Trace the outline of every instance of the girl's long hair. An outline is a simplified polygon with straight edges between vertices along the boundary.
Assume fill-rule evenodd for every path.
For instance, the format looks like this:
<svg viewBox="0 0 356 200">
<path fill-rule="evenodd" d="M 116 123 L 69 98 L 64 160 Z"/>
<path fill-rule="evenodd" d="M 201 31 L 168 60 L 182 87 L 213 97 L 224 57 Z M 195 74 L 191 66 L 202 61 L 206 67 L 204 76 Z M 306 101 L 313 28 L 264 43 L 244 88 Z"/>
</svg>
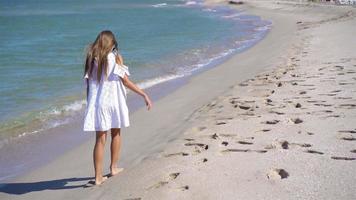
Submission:
<svg viewBox="0 0 356 200">
<path fill-rule="evenodd" d="M 107 30 L 103 31 L 99 34 L 94 42 L 88 46 L 87 53 L 86 52 L 85 70 L 84 74 L 88 74 L 89 78 L 93 76 L 92 72 L 93 72 L 94 61 L 96 60 L 98 67 L 96 77 L 97 75 L 97 81 L 100 82 L 101 80 L 102 73 L 104 72 L 105 76 L 104 76 L 106 79 L 107 75 L 107 68 L 108 62 L 107 57 L 110 52 L 115 48 L 117 49 L 117 42 L 114 35 L 111 31 Z"/>
</svg>

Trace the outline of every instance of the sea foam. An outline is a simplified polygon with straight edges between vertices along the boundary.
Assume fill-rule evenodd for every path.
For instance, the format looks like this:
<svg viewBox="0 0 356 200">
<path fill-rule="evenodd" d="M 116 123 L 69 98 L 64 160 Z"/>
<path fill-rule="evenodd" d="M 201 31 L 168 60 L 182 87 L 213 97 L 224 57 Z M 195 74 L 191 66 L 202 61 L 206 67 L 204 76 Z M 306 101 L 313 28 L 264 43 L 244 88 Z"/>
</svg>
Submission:
<svg viewBox="0 0 356 200">
<path fill-rule="evenodd" d="M 160 4 L 156 4 L 152 5 L 152 7 L 156 7 L 157 8 L 167 6 L 167 3 L 158 3 Z"/>
</svg>

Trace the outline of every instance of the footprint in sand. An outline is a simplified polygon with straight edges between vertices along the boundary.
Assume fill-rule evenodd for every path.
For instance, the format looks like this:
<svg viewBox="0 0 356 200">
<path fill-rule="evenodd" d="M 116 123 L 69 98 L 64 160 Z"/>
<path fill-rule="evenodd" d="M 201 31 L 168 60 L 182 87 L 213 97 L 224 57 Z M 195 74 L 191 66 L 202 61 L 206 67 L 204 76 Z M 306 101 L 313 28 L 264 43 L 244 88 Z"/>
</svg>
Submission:
<svg viewBox="0 0 356 200">
<path fill-rule="evenodd" d="M 332 90 L 334 91 L 330 91 L 330 93 L 338 93 L 342 91 L 343 90 Z"/>
<path fill-rule="evenodd" d="M 214 134 L 210 136 L 211 138 L 216 140 L 217 139 L 219 138 L 218 134 L 214 133 Z"/>
<path fill-rule="evenodd" d="M 226 146 L 228 145 L 228 142 L 227 141 L 223 141 L 221 144 L 221 145 Z"/>
<path fill-rule="evenodd" d="M 310 84 L 301 84 L 298 86 L 309 87 L 314 87 L 316 85 Z"/>
<path fill-rule="evenodd" d="M 219 136 L 229 138 L 233 138 L 237 136 L 236 134 L 219 134 Z"/>
<path fill-rule="evenodd" d="M 342 116 L 339 115 L 329 115 L 327 116 L 323 117 L 325 118 L 338 118 Z"/>
<path fill-rule="evenodd" d="M 270 120 L 266 121 L 260 123 L 272 125 L 276 124 L 280 122 L 280 120 Z"/>
<path fill-rule="evenodd" d="M 166 179 L 168 180 L 160 181 L 157 183 L 147 188 L 147 190 L 153 189 L 157 189 L 169 183 L 169 181 L 176 179 L 180 174 L 179 172 L 175 172 L 177 173 L 173 173 L 169 174 L 168 178 Z"/>
<path fill-rule="evenodd" d="M 289 145 L 290 145 L 288 141 L 280 141 L 279 144 L 282 149 L 289 149 Z"/>
<path fill-rule="evenodd" d="M 344 160 L 349 161 L 356 160 L 356 158 L 348 157 L 344 157 L 332 156 L 331 158 L 335 160 Z"/>
<path fill-rule="evenodd" d="M 252 150 L 249 149 L 228 149 L 220 151 L 224 153 L 227 152 L 248 152 Z"/>
<path fill-rule="evenodd" d="M 183 145 L 188 146 L 194 146 L 199 147 L 206 150 L 208 149 L 208 145 L 207 144 L 199 143 L 187 143 Z"/>
<path fill-rule="evenodd" d="M 222 117 L 220 118 L 215 119 L 217 120 L 231 120 L 235 118 L 232 117 Z"/>
<path fill-rule="evenodd" d="M 291 143 L 285 140 L 280 140 L 282 141 L 278 141 L 274 144 L 271 144 L 265 147 L 265 149 L 277 149 L 275 148 L 284 149 L 288 149 L 294 146 L 298 146 L 303 148 L 307 148 L 312 146 L 311 144 L 303 143 Z"/>
<path fill-rule="evenodd" d="M 353 85 L 355 83 L 349 82 L 340 82 L 339 85 Z"/>
<path fill-rule="evenodd" d="M 351 141 L 355 141 L 356 139 L 355 137 L 350 136 L 347 136 L 339 138 L 342 140 Z"/>
<path fill-rule="evenodd" d="M 317 103 L 313 105 L 317 106 L 330 107 L 334 105 L 330 104 L 318 103 Z"/>
<path fill-rule="evenodd" d="M 254 152 L 261 153 L 265 153 L 268 151 L 266 150 L 259 150 L 243 149 L 226 149 L 221 151 L 222 153 L 233 152 Z"/>
<path fill-rule="evenodd" d="M 259 131 L 263 132 L 268 132 L 272 130 L 270 129 L 263 129 Z"/>
<path fill-rule="evenodd" d="M 325 153 L 319 151 L 313 150 L 307 150 L 304 152 L 309 153 L 322 155 Z"/>
<path fill-rule="evenodd" d="M 177 173 L 173 173 L 169 174 L 170 181 L 171 180 L 173 180 L 177 178 L 180 174 L 178 171 Z"/>
<path fill-rule="evenodd" d="M 269 113 L 271 113 L 279 115 L 284 115 L 286 113 L 275 111 L 271 110 L 273 111 L 269 111 Z"/>
<path fill-rule="evenodd" d="M 243 87 L 248 86 L 248 84 L 244 82 L 242 83 L 240 83 L 239 86 Z"/>
<path fill-rule="evenodd" d="M 183 191 L 189 190 L 189 186 L 187 185 L 183 186 L 179 188 L 182 192 Z"/>
<path fill-rule="evenodd" d="M 301 146 L 299 147 L 307 148 L 313 146 L 311 144 L 305 143 L 292 143 L 292 145 Z"/>
<path fill-rule="evenodd" d="M 295 106 L 295 108 L 301 108 L 303 106 L 299 103 L 298 102 Z"/>
<path fill-rule="evenodd" d="M 352 74 L 356 73 L 356 72 L 351 70 L 346 72 L 348 74 Z"/>
<path fill-rule="evenodd" d="M 307 132 L 308 135 L 313 135 L 315 134 L 311 132 Z"/>
<path fill-rule="evenodd" d="M 164 157 L 168 157 L 179 156 L 187 156 L 190 154 L 188 153 L 183 152 L 179 152 L 177 153 L 173 153 L 164 155 Z"/>
<path fill-rule="evenodd" d="M 289 177 L 289 173 L 286 170 L 282 169 L 272 169 L 268 171 L 267 176 L 268 179 L 276 180 L 280 179 L 284 179 Z"/>
<path fill-rule="evenodd" d="M 344 68 L 344 66 L 337 65 L 333 67 L 337 68 L 337 70 L 343 70 Z"/>
<path fill-rule="evenodd" d="M 237 143 L 245 145 L 252 145 L 253 143 L 252 142 L 242 141 L 237 141 Z"/>
<path fill-rule="evenodd" d="M 253 150 L 254 152 L 261 153 L 266 153 L 268 151 L 266 150 Z"/>
<path fill-rule="evenodd" d="M 159 182 L 147 188 L 147 190 L 156 189 L 157 189 L 169 183 L 168 181 L 159 181 Z"/>
<path fill-rule="evenodd" d="M 333 99 L 341 99 L 345 100 L 350 99 L 354 99 L 351 97 L 336 97 Z"/>
<path fill-rule="evenodd" d="M 303 95 L 307 93 L 306 91 L 302 91 L 298 93 L 301 95 Z"/>
<path fill-rule="evenodd" d="M 187 143 L 183 145 L 188 146 L 193 146 L 194 148 L 194 153 L 197 154 L 201 153 L 203 151 L 208 150 L 209 146 L 207 144 L 199 143 Z"/>
<path fill-rule="evenodd" d="M 243 110 L 247 110 L 251 109 L 251 106 L 244 105 L 236 105 L 234 106 L 236 109 L 237 106 L 241 109 Z"/>
<path fill-rule="evenodd" d="M 356 108 L 356 104 L 341 104 L 337 107 L 347 109 L 352 109 Z"/>
<path fill-rule="evenodd" d="M 328 113 L 332 113 L 334 111 L 330 110 L 320 110 L 322 111 L 318 111 L 321 112 Z"/>
<path fill-rule="evenodd" d="M 291 118 L 290 121 L 291 121 L 295 124 L 299 124 L 303 122 L 303 120 L 299 118 Z"/>
</svg>

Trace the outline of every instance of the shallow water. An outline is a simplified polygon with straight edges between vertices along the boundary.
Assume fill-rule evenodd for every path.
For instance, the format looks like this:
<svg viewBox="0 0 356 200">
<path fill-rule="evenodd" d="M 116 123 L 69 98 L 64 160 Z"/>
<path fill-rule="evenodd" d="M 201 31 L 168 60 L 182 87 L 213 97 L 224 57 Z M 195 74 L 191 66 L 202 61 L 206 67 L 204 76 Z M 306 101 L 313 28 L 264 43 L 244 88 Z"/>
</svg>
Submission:
<svg viewBox="0 0 356 200">
<path fill-rule="evenodd" d="M 169 80 L 189 75 L 196 70 L 210 65 L 232 54 L 245 49 L 254 44 L 264 36 L 268 30 L 270 23 L 255 16 L 250 16 L 225 7 L 219 7 L 207 8 L 194 1 L 122 0 L 118 1 L 110 0 L 87 3 L 87 1 L 47 1 L 43 0 L 33 1 L 26 0 L 10 1 L 1 0 L 0 13 L 0 81 L 0 141 L 6 141 L 11 137 L 16 137 L 58 126 L 68 122 L 80 112 L 85 104 L 82 76 L 83 70 L 84 49 L 86 45 L 93 41 L 100 30 L 109 29 L 116 34 L 119 44 L 119 48 L 132 75 L 132 79 L 145 88 Z"/>
</svg>

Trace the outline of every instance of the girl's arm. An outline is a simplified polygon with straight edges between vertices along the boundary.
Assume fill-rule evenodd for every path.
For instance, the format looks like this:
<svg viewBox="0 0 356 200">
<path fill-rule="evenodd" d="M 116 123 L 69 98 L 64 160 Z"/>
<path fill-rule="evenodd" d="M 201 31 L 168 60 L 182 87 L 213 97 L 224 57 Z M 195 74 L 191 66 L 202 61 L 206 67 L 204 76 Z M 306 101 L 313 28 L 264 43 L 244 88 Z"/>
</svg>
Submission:
<svg viewBox="0 0 356 200">
<path fill-rule="evenodd" d="M 122 78 L 121 78 L 124 85 L 131 90 L 140 95 L 144 98 L 146 105 L 148 110 L 150 110 L 152 106 L 152 103 L 149 97 L 146 93 L 130 80 L 129 79 L 127 75 L 125 74 L 126 75 Z"/>
<path fill-rule="evenodd" d="M 152 102 L 147 94 L 135 84 L 131 81 L 129 79 L 127 75 L 125 74 L 126 75 L 122 78 L 121 78 L 124 85 L 131 90 L 140 95 L 143 97 L 148 110 L 150 110 L 152 106 Z M 119 53 L 116 57 L 116 63 L 121 64 L 123 64 L 123 59 L 121 55 Z"/>
</svg>

